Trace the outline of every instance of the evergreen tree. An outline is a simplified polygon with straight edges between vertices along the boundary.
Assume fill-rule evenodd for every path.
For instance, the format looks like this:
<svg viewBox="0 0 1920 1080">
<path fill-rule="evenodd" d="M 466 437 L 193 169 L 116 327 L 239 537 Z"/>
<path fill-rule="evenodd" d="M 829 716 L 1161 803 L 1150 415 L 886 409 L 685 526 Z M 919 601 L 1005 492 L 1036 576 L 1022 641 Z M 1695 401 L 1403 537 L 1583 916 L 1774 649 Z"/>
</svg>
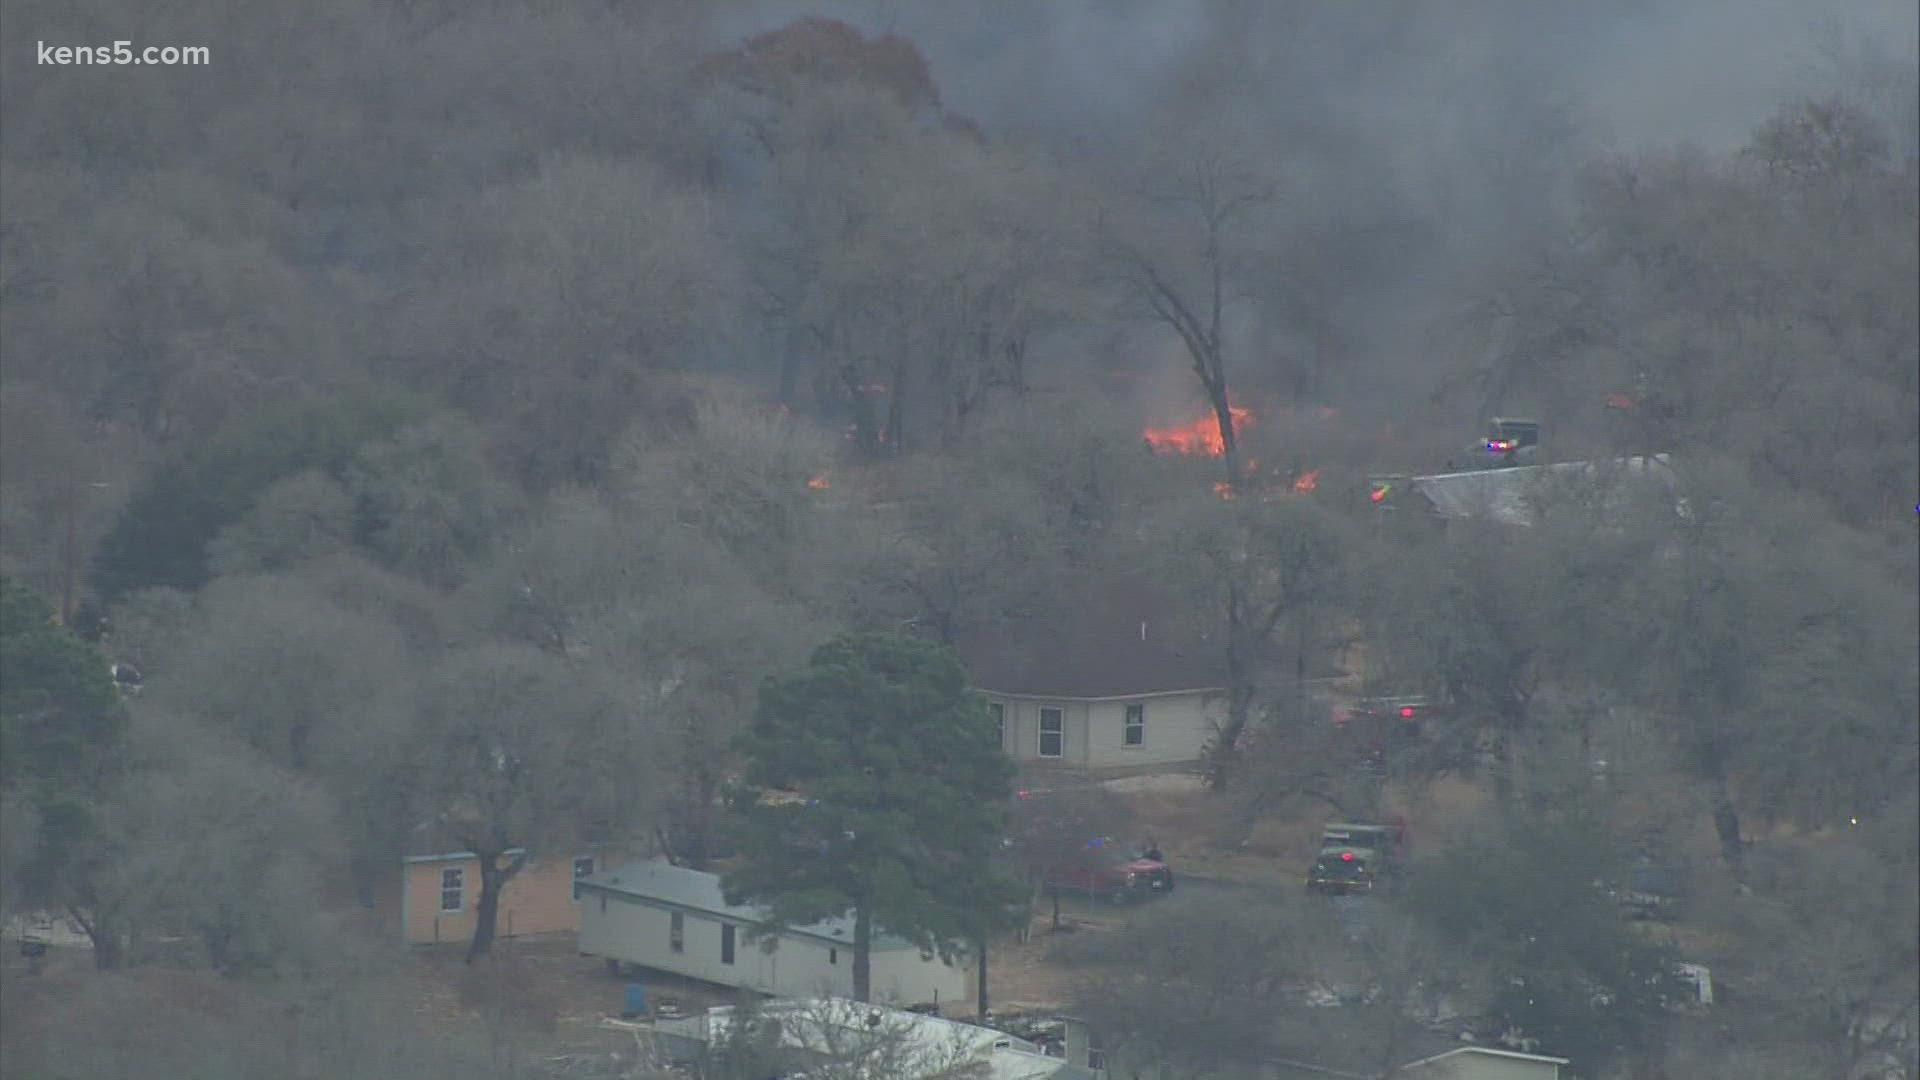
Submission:
<svg viewBox="0 0 1920 1080">
<path fill-rule="evenodd" d="M 929 641 L 897 635 L 859 633 L 840 636 L 817 650 L 806 668 L 764 682 L 754 722 L 739 742 L 752 785 L 800 791 L 805 799 L 746 807 L 740 835 L 743 865 L 723 881 L 730 902 L 764 904 L 772 913 L 768 930 L 851 914 L 855 921 L 853 995 L 867 1001 L 870 991 L 870 949 L 877 930 L 899 935 L 951 962 L 990 929 L 1005 925 L 1020 892 L 994 865 L 1013 773 L 983 701 L 967 689 L 966 673 L 949 649 Z"/>
</svg>

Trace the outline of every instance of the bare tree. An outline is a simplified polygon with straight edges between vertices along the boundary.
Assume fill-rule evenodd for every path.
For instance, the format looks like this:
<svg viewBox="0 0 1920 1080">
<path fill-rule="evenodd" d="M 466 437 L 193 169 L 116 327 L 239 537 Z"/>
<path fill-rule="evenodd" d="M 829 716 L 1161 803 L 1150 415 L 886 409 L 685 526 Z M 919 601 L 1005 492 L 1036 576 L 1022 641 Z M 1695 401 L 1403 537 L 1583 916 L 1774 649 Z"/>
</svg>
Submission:
<svg viewBox="0 0 1920 1080">
<path fill-rule="evenodd" d="M 1190 613 L 1224 661 L 1228 693 L 1228 716 L 1209 749 L 1208 772 L 1214 784 L 1225 786 L 1242 736 L 1253 719 L 1262 689 L 1273 684 L 1279 631 L 1288 626 L 1296 628 L 1296 683 L 1310 651 L 1317 652 L 1327 644 L 1319 625 L 1308 620 L 1331 611 L 1345 596 L 1348 553 L 1356 541 L 1341 518 L 1309 496 L 1289 494 L 1272 497 L 1225 500 L 1195 493 L 1164 504 L 1159 526 L 1147 534 L 1147 557 L 1195 603 Z M 1178 545 L 1159 544 L 1158 537 L 1180 537 Z"/>
<path fill-rule="evenodd" d="M 1107 209 L 1097 227 L 1100 245 L 1122 289 L 1139 313 L 1176 333 L 1212 410 L 1220 437 L 1226 484 L 1242 481 L 1242 460 L 1229 381 L 1228 307 L 1239 299 L 1239 276 L 1244 272 L 1243 231 L 1255 226 L 1255 214 L 1276 198 L 1277 183 L 1246 158 L 1195 137 L 1179 150 L 1159 163 L 1162 181 L 1127 215 Z"/>
<path fill-rule="evenodd" d="M 1751 887 L 1703 909 L 1713 924 L 1734 932 L 1747 948 L 1726 960 L 1729 972 L 1744 976 L 1735 984 L 1773 1019 L 1783 1050 L 1797 1042 L 1811 1053 L 1814 1070 L 1806 1074 L 1842 1080 L 1867 1074 L 1866 1070 L 1908 1067 L 1920 1049 L 1920 970 L 1916 969 L 1915 925 L 1920 925 L 1920 868 L 1915 868 L 1915 807 L 1911 794 L 1884 816 L 1808 841 L 1781 840 L 1752 852 Z M 1845 879 L 1851 886 L 1839 897 L 1818 883 Z"/>
<path fill-rule="evenodd" d="M 1021 790 L 1013 805 L 1008 822 L 1010 853 L 1028 887 L 1029 913 L 1034 899 L 1046 892 L 1052 901 L 1052 928 L 1060 929 L 1060 889 L 1047 886 L 1071 880 L 1076 871 L 1089 869 L 1097 853 L 1091 845 L 1101 838 L 1111 837 L 1121 842 L 1132 842 L 1134 816 L 1125 800 L 1103 785 L 1088 783 L 1041 791 Z"/>
<path fill-rule="evenodd" d="M 1097 1031 L 1110 1061 L 1128 1063 L 1143 1069 L 1172 1067 L 1176 1074 L 1194 1077 L 1225 1076 L 1274 1055 L 1273 1031 L 1295 997 L 1294 984 L 1304 975 L 1301 937 L 1293 905 L 1276 903 L 1204 902 L 1179 896 L 1167 903 L 1179 906 L 1161 918 L 1141 919 L 1126 934 L 1101 935 L 1074 942 L 1069 951 L 1086 973 L 1073 994 L 1076 1011 Z"/>
<path fill-rule="evenodd" d="M 751 1063 L 765 1068 L 764 1058 L 784 1059 L 786 1067 L 804 1069 L 807 1076 L 830 1080 L 864 1080 L 881 1076 L 915 1080 L 985 1080 L 993 1072 L 977 1034 L 958 1026 L 929 1038 L 921 1031 L 921 1018 L 843 998 L 818 998 L 792 1003 L 771 1003 L 744 1010 L 737 1007 L 728 1024 L 729 1047 L 739 1050 L 741 1039 L 735 1028 L 758 1030 L 769 1045 L 758 1056 L 719 1053 L 702 1080 L 751 1080 L 741 1066 Z"/>
<path fill-rule="evenodd" d="M 471 646 L 453 650 L 438 664 L 421 699 L 415 737 L 406 760 L 405 779 L 417 797 L 417 811 L 434 832 L 476 855 L 482 875 L 469 963 L 488 953 L 493 941 L 501 891 L 535 853 L 579 841 L 618 839 L 641 824 L 653 801 L 642 748 L 651 733 L 577 666 L 525 647 Z"/>
</svg>

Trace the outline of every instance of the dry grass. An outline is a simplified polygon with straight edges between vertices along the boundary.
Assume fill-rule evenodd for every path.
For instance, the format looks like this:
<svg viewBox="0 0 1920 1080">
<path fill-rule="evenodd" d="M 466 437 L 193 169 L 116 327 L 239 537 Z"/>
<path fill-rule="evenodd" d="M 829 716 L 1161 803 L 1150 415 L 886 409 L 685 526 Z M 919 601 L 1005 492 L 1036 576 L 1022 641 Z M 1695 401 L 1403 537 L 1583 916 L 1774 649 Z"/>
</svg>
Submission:
<svg viewBox="0 0 1920 1080">
<path fill-rule="evenodd" d="M 727 990 L 655 972 L 629 976 L 613 976 L 602 959 L 578 955 L 573 933 L 521 937 L 497 943 L 493 958 L 470 967 L 464 963 L 464 946 L 416 946 L 411 975 L 421 1013 L 443 1021 L 458 1017 L 487 1021 L 510 1015 L 525 1032 L 553 1045 L 556 1052 L 619 1050 L 632 1043 L 629 1035 L 601 1027 L 602 1018 L 619 1016 L 624 1006 L 625 987 L 631 982 L 644 984 L 650 1006 L 669 1004 L 689 1013 L 710 1007 L 732 1002 Z"/>
<path fill-rule="evenodd" d="M 1136 815 L 1139 836 L 1157 841 L 1179 873 L 1258 884 L 1291 882 L 1317 850 L 1322 829 L 1332 812 L 1305 804 L 1258 821 L 1241 841 L 1234 839 L 1226 824 L 1231 815 L 1221 796 L 1185 776 L 1132 778 L 1107 784 L 1125 797 Z M 1486 807 L 1489 795 L 1473 784 L 1444 778 L 1416 792 L 1391 787 L 1384 798 L 1388 816 L 1401 816 L 1409 823 L 1415 839 L 1437 840 L 1467 827 Z"/>
</svg>

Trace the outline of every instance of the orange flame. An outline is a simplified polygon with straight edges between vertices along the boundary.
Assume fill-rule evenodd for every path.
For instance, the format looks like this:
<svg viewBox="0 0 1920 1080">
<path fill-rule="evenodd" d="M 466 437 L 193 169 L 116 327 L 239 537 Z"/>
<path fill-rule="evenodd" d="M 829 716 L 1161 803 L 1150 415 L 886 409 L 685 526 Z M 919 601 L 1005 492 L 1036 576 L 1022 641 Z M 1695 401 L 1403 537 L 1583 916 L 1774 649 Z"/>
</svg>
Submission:
<svg viewBox="0 0 1920 1080">
<path fill-rule="evenodd" d="M 1148 427 L 1142 432 L 1146 442 L 1155 450 L 1171 451 L 1187 455 L 1202 454 L 1215 457 L 1224 455 L 1224 443 L 1216 416 L 1210 413 L 1182 425 L 1164 428 Z M 1236 435 L 1252 418 L 1252 412 L 1248 408 L 1229 406 L 1232 427 Z"/>
<path fill-rule="evenodd" d="M 1316 490 L 1321 470 L 1315 469 L 1303 473 L 1296 478 L 1292 485 L 1293 492 L 1299 494 L 1311 493 Z"/>
<path fill-rule="evenodd" d="M 816 491 L 829 489 L 831 486 L 828 475 L 823 473 L 810 478 L 807 482 L 807 489 Z"/>
</svg>

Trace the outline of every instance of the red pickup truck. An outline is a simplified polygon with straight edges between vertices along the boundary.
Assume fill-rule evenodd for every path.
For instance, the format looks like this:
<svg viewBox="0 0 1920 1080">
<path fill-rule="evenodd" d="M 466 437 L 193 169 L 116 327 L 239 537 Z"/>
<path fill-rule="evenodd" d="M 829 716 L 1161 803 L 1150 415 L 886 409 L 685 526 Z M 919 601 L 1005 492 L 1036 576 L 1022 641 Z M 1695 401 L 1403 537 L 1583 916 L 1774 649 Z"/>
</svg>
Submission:
<svg viewBox="0 0 1920 1080">
<path fill-rule="evenodd" d="M 1078 858 L 1057 868 L 1048 874 L 1044 883 L 1050 892 L 1084 893 L 1117 904 L 1170 893 L 1174 887 L 1173 873 L 1161 853 L 1155 848 L 1131 849 L 1105 838 L 1090 840 Z"/>
</svg>

